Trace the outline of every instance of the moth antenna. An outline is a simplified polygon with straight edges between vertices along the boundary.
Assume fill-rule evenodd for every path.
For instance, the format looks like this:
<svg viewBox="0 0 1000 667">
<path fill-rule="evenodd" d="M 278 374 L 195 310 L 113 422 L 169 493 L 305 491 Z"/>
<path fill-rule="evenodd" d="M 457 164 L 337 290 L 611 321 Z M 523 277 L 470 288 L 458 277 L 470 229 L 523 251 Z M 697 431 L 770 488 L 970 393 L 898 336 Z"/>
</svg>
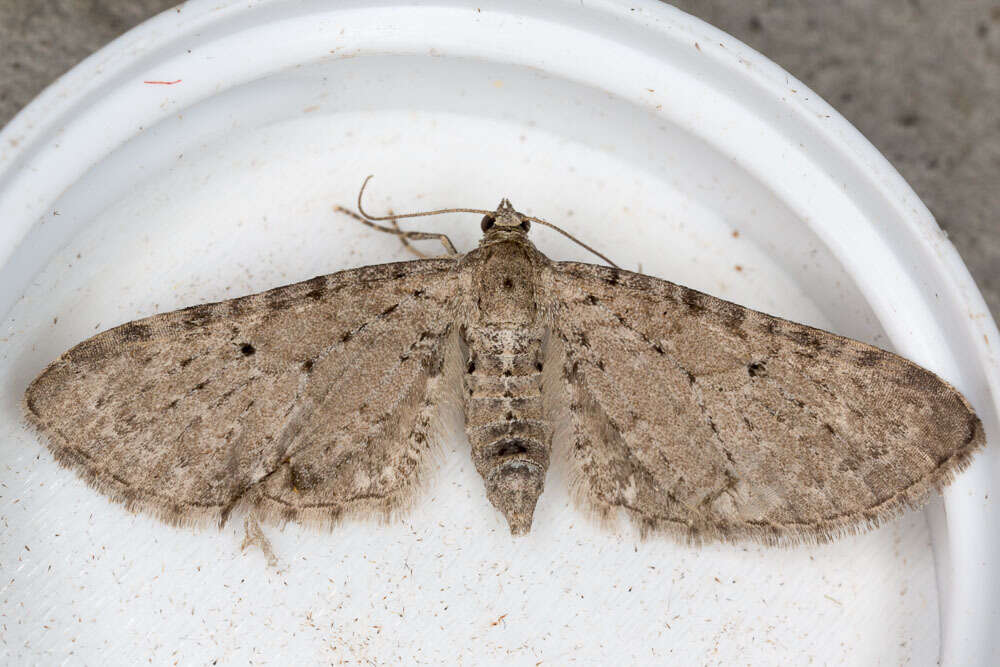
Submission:
<svg viewBox="0 0 1000 667">
<path fill-rule="evenodd" d="M 490 215 L 495 211 L 467 208 L 451 208 L 403 214 L 394 214 L 386 216 L 372 216 L 363 209 L 362 202 L 363 193 L 369 181 L 373 178 L 374 174 L 370 174 L 365 178 L 358 195 L 357 207 L 362 217 L 370 221 L 397 220 L 403 218 L 409 218 L 456 212 L 463 212 Z M 552 228 L 575 243 L 598 257 L 614 268 L 621 268 L 604 255 L 557 226 L 542 219 L 521 214 L 524 219 Z"/>
<path fill-rule="evenodd" d="M 584 243 L 559 227 L 540 218 L 529 216 L 522 216 L 527 220 L 543 225 L 553 229 L 566 237 L 578 245 L 600 258 L 614 268 L 621 268 L 607 257 L 593 248 Z"/>
<path fill-rule="evenodd" d="M 452 208 L 402 214 L 396 214 L 385 216 L 373 216 L 364 211 L 362 204 L 362 196 L 366 186 L 370 180 L 375 175 L 371 174 L 366 177 L 359 192 L 358 199 L 358 209 L 362 216 L 368 220 L 372 221 L 395 220 L 403 218 L 409 218 L 456 212 L 463 212 L 483 214 L 492 214 L 494 211 L 466 208 Z"/>
</svg>

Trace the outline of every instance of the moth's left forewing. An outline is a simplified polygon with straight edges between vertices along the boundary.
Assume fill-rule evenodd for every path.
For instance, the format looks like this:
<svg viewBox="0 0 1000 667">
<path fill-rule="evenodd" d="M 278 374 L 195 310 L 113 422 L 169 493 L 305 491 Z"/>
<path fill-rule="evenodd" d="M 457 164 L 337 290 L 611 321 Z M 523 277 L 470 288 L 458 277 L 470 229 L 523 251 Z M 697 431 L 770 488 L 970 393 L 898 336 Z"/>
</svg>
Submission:
<svg viewBox="0 0 1000 667">
<path fill-rule="evenodd" d="M 878 523 L 906 507 L 918 505 L 968 464 L 971 453 L 985 442 L 981 423 L 961 394 L 934 374 L 896 355 L 850 339 L 770 316 L 652 277 L 582 263 L 554 263 L 552 269 L 553 332 L 565 357 L 562 379 L 569 401 L 564 439 L 587 503 L 604 514 L 621 507 L 645 527 L 665 529 L 691 539 L 754 539 L 767 542 L 817 541 Z"/>
<path fill-rule="evenodd" d="M 443 355 L 454 316 L 453 297 L 457 290 L 454 260 L 440 259 L 363 267 L 227 301 L 156 315 L 111 329 L 82 342 L 47 367 L 25 391 L 25 417 L 43 435 L 56 458 L 110 498 L 174 524 L 224 520 L 237 505 L 254 508 L 263 519 L 330 524 L 346 513 L 394 510 L 410 500 L 433 448 L 437 390 L 443 384 Z"/>
</svg>

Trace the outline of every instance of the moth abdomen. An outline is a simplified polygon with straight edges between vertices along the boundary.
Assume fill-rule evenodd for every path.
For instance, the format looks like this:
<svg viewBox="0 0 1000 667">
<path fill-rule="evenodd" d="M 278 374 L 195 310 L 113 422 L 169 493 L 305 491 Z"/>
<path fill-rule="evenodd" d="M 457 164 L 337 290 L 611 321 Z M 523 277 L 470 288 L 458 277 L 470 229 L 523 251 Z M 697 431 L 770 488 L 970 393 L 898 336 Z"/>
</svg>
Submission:
<svg viewBox="0 0 1000 667">
<path fill-rule="evenodd" d="M 535 505 L 544 488 L 545 468 L 528 461 L 513 458 L 496 467 L 485 479 L 487 496 L 493 505 L 506 516 L 512 535 L 524 535 L 530 531 Z"/>
<path fill-rule="evenodd" d="M 542 353 L 543 331 L 530 331 L 517 336 L 510 330 L 485 327 L 466 331 L 465 338 L 468 354 L 465 378 L 465 413 L 466 431 L 472 446 L 472 458 L 477 470 L 484 480 L 488 498 L 506 517 L 513 534 L 525 534 L 530 528 L 535 506 L 544 486 L 544 478 L 548 468 L 552 428 L 543 411 L 542 396 L 542 376 L 538 368 Z"/>
</svg>

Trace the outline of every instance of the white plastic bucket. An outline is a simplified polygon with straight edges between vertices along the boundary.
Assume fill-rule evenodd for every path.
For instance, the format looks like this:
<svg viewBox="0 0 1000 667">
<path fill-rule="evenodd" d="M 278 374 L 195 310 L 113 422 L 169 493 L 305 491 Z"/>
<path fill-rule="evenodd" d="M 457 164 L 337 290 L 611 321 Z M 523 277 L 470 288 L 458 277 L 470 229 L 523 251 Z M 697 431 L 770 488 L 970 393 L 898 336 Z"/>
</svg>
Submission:
<svg viewBox="0 0 1000 667">
<path fill-rule="evenodd" d="M 236 296 L 353 266 L 407 258 L 397 242 L 332 213 L 332 204 L 352 204 L 363 176 L 376 173 L 368 194 L 372 210 L 494 206 L 505 195 L 520 209 L 564 226 L 621 264 L 757 308 L 891 348 L 951 380 L 979 410 L 991 442 L 998 438 L 998 332 L 964 265 L 922 204 L 890 165 L 852 126 L 793 77 L 731 37 L 670 7 L 651 1 L 407 3 L 195 0 L 154 18 L 105 47 L 53 84 L 0 133 L 0 307 L 5 316 L 1 357 L 3 493 L 8 499 L 0 559 L 7 567 L 5 650 L 18 659 L 245 661 L 254 657 L 503 662 L 590 660 L 663 661 L 900 663 L 988 664 L 998 653 L 1000 542 L 993 482 L 1000 466 L 993 446 L 924 514 L 912 513 L 878 531 L 817 548 L 689 547 L 600 528 L 569 504 L 564 470 L 552 469 L 531 536 L 515 542 L 486 500 L 460 434 L 449 437 L 438 475 L 405 518 L 388 526 L 352 521 L 325 535 L 293 527 L 269 530 L 282 570 L 267 570 L 259 553 L 240 554 L 241 526 L 212 531 L 178 530 L 128 514 L 58 467 L 19 419 L 19 395 L 43 364 L 96 331 L 153 312 Z M 420 224 L 447 232 L 462 250 L 474 246 L 478 221 L 453 215 Z M 537 230 L 535 243 L 552 257 L 595 261 L 560 237 Z"/>
</svg>

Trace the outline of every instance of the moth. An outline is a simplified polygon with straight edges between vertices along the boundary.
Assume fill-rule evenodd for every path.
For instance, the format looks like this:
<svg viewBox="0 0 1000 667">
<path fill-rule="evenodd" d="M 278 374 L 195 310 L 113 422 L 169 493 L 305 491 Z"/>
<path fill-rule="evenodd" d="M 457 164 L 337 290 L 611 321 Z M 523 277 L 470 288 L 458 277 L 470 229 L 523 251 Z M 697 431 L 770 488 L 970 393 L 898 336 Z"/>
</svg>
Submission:
<svg viewBox="0 0 1000 667">
<path fill-rule="evenodd" d="M 661 531 L 692 542 L 753 540 L 773 544 L 819 542 L 880 524 L 906 508 L 918 506 L 965 468 L 985 439 L 981 423 L 961 393 L 921 366 L 876 347 L 756 311 L 659 279 L 610 266 L 551 261 L 528 240 L 531 224 L 549 222 L 517 212 L 505 198 L 495 210 L 447 209 L 482 214 L 480 246 L 462 255 L 442 235 L 398 230 L 396 215 L 373 217 L 363 212 L 360 221 L 408 240 L 441 238 L 449 255 L 347 270 L 248 296 L 159 314 L 115 327 L 78 344 L 48 366 L 27 388 L 23 410 L 58 460 L 111 499 L 175 525 L 226 520 L 236 509 L 266 520 L 331 526 L 347 514 L 390 514 L 410 503 L 434 459 L 442 405 L 460 406 L 475 468 L 483 479 L 486 497 L 505 518 L 513 535 L 528 533 L 552 456 L 564 456 L 573 473 L 573 493 L 583 506 L 608 519 L 624 512 L 645 531 Z"/>
</svg>

